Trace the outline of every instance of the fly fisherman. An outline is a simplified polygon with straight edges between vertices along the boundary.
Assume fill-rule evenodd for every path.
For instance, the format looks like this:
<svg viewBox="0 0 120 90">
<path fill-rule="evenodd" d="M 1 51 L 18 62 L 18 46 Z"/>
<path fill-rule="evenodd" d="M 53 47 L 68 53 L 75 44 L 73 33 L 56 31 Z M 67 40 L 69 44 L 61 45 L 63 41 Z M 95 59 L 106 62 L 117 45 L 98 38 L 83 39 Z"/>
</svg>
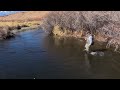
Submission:
<svg viewBox="0 0 120 90">
<path fill-rule="evenodd" d="M 84 39 L 86 40 L 85 51 L 89 52 L 89 49 L 90 47 L 93 43 L 93 38 L 92 34 L 88 33 L 87 32 L 87 37 Z"/>
</svg>

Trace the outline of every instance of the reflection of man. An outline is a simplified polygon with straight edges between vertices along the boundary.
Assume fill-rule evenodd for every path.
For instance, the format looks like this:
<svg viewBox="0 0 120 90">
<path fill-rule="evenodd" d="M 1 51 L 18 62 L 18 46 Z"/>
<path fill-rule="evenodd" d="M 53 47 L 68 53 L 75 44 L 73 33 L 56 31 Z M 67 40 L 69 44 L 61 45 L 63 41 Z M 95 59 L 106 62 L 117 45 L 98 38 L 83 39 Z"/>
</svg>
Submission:
<svg viewBox="0 0 120 90">
<path fill-rule="evenodd" d="M 92 71 L 91 73 L 91 67 L 89 57 L 87 53 L 85 53 L 85 61 L 84 59 L 85 64 L 85 68 L 88 74 L 91 75 Z"/>
<path fill-rule="evenodd" d="M 85 51 L 89 52 L 89 49 L 93 42 L 93 39 L 92 34 L 88 33 L 86 38 L 85 41 L 86 39 Z"/>
</svg>

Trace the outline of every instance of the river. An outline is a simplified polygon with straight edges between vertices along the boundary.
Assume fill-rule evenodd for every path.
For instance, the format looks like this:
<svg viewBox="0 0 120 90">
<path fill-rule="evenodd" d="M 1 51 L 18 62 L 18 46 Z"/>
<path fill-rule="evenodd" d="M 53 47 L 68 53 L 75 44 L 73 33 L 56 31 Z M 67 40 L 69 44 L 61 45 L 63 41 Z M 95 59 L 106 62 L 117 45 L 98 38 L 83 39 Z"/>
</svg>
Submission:
<svg viewBox="0 0 120 90">
<path fill-rule="evenodd" d="M 47 35 L 44 31 L 40 30 L 31 30 L 29 31 L 19 32 L 15 38 L 13 38 L 6 40 L 0 41 L 0 79 L 113 79 L 120 78 L 120 55 L 119 53 L 115 53 L 111 51 L 105 50 L 104 52 L 104 56 L 94 56 L 87 54 L 83 51 L 84 45 L 84 41 L 80 40 L 71 39 L 71 38 L 66 39 L 61 39 L 50 36 Z M 92 48 L 94 49 L 99 49 L 104 46 L 100 45 L 98 46 Z"/>
</svg>

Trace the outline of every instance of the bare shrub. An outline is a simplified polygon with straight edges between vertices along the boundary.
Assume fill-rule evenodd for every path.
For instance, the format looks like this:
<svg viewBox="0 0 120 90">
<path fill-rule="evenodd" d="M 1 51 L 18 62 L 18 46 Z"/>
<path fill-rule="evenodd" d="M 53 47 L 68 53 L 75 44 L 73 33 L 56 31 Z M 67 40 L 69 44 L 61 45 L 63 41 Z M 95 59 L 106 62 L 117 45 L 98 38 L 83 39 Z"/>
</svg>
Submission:
<svg viewBox="0 0 120 90">
<path fill-rule="evenodd" d="M 110 48 L 110 46 L 116 47 L 115 48 L 114 50 L 115 52 L 118 51 L 120 44 L 120 39 L 118 38 L 113 38 L 109 40 L 106 46 L 106 48 Z"/>
<path fill-rule="evenodd" d="M 108 41 L 109 46 L 110 45 L 113 45 L 114 47 L 118 47 L 118 45 L 120 41 L 120 39 L 116 39 L 116 38 L 120 38 L 120 11 L 51 11 L 45 19 L 43 19 L 43 21 L 42 28 L 47 31 L 52 32 L 53 28 L 57 25 L 62 28 L 66 28 L 68 30 L 72 31 L 73 33 L 77 31 L 89 31 L 93 34 L 98 35 L 102 35 L 100 36 L 111 38 L 111 41 Z M 59 30 L 63 30 L 63 33 L 65 29 L 61 29 Z M 115 52 L 117 50 L 116 48 Z"/>
<path fill-rule="evenodd" d="M 14 35 L 14 34 L 11 29 L 10 31 L 8 26 L 5 27 L 0 27 L 0 40 L 10 38 L 8 37 L 13 37 Z"/>
<path fill-rule="evenodd" d="M 52 11 L 54 12 L 50 12 L 48 16 L 49 17 L 47 17 L 44 19 L 43 20 L 42 28 L 45 30 L 51 31 L 52 30 L 54 26 L 58 25 L 59 26 L 70 30 L 74 32 L 74 31 L 78 30 L 82 30 L 84 27 L 83 28 L 84 23 L 83 25 L 84 21 L 84 15 L 83 17 L 82 12 L 68 11 Z"/>
</svg>

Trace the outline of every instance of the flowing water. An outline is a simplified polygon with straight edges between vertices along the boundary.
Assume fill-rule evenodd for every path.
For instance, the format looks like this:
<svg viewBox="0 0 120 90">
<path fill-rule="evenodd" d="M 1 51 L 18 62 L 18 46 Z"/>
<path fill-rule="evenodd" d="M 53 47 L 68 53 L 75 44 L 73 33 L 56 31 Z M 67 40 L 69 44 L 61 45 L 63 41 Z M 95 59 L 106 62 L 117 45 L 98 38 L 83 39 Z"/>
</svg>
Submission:
<svg viewBox="0 0 120 90">
<path fill-rule="evenodd" d="M 84 47 L 84 42 L 85 41 L 68 38 L 61 39 L 57 37 L 48 36 L 46 33 L 41 30 L 33 30 L 29 31 L 19 32 L 17 36 L 13 38 L 6 40 L 0 41 L 0 79 L 51 79 L 111 79 L 120 78 L 120 54 L 112 52 L 113 51 L 104 50 L 104 46 L 100 44 L 91 47 L 92 50 L 103 50 L 105 56 L 95 56 L 88 54 L 83 51 Z"/>
</svg>

